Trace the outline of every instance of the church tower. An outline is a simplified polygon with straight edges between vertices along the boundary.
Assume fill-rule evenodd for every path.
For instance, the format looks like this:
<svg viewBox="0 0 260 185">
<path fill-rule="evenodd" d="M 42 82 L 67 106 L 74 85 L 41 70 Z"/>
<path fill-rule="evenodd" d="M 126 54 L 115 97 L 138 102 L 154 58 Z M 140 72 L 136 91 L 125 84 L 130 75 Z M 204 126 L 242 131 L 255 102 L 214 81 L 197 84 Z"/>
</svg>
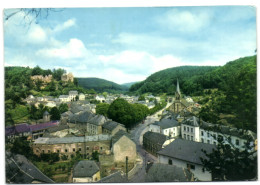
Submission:
<svg viewBox="0 0 260 185">
<path fill-rule="evenodd" d="M 175 101 L 178 100 L 180 101 L 181 99 L 181 94 L 178 80 L 177 78 L 177 83 L 175 95 Z"/>
</svg>

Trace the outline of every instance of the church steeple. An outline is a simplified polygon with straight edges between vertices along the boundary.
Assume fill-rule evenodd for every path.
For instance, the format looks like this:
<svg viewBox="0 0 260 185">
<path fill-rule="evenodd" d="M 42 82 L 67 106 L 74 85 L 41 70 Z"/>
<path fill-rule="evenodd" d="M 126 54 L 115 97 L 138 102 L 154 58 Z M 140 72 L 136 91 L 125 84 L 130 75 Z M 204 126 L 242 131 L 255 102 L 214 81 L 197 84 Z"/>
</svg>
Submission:
<svg viewBox="0 0 260 185">
<path fill-rule="evenodd" d="M 175 96 L 175 100 L 180 100 L 181 96 L 181 94 L 178 80 L 177 78 L 177 82 Z"/>
</svg>

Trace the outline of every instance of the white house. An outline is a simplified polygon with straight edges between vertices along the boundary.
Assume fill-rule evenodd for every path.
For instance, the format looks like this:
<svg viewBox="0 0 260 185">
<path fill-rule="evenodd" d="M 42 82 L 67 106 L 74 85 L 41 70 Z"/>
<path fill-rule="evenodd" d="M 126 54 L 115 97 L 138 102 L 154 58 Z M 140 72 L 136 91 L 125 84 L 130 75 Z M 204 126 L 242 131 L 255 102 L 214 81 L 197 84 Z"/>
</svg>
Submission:
<svg viewBox="0 0 260 185">
<path fill-rule="evenodd" d="M 106 99 L 105 98 L 103 95 L 96 95 L 95 99 L 98 101 L 103 102 L 105 102 Z"/>
<path fill-rule="evenodd" d="M 212 181 L 212 174 L 204 169 L 201 161 L 200 158 L 205 158 L 205 154 L 201 151 L 201 149 L 206 150 L 207 154 L 208 153 L 212 152 L 212 149 L 216 146 L 199 142 L 190 141 L 182 139 L 176 139 L 168 145 L 157 153 L 158 155 L 158 159 L 159 163 L 173 165 L 183 168 L 187 168 L 191 170 L 191 171 L 194 175 L 194 178 L 196 178 L 201 181 Z"/>
<path fill-rule="evenodd" d="M 92 182 L 96 182 L 100 180 L 100 170 L 98 166 L 95 161 L 87 160 L 83 161 L 79 161 L 75 166 L 73 170 L 73 183 Z"/>
<path fill-rule="evenodd" d="M 78 91 L 69 91 L 69 97 L 70 101 L 76 100 L 76 96 L 78 96 Z"/>
<path fill-rule="evenodd" d="M 181 134 L 183 139 L 199 142 L 200 142 L 200 134 L 199 119 L 194 116 L 191 117 L 182 121 L 181 126 Z"/>
<path fill-rule="evenodd" d="M 71 100 L 69 97 L 69 95 L 60 95 L 59 98 L 60 101 L 63 102 L 70 102 Z"/>
<path fill-rule="evenodd" d="M 176 137 L 180 135 L 180 124 L 173 118 L 166 118 L 159 121 L 158 121 L 154 123 L 149 125 L 149 131 L 154 132 L 160 133 L 170 137 Z"/>
<path fill-rule="evenodd" d="M 79 99 L 80 101 L 84 101 L 85 99 L 85 95 L 82 93 L 79 94 Z"/>
</svg>

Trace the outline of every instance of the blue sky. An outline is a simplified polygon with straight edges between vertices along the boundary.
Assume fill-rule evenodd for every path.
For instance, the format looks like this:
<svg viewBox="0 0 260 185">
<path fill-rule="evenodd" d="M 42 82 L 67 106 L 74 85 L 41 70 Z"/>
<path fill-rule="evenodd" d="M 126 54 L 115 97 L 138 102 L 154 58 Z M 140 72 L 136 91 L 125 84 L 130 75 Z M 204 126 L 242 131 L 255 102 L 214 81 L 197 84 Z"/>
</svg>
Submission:
<svg viewBox="0 0 260 185">
<path fill-rule="evenodd" d="M 208 7 L 189 7 L 111 8 L 66 8 L 59 11 L 50 12 L 47 18 L 42 17 L 28 25 L 29 18 L 24 20 L 24 13 L 17 13 L 4 23 L 4 61 L 6 66 L 25 66 L 34 67 L 38 65 L 43 69 L 63 68 L 72 73 L 77 77 L 99 77 L 119 83 L 138 81 L 143 80 L 151 74 L 160 70 L 172 67 L 186 65 L 223 65 L 227 62 L 241 57 L 254 55 L 256 47 L 256 8 L 249 6 L 212 6 Z M 13 13 L 17 9 L 5 9 L 5 14 Z"/>
</svg>

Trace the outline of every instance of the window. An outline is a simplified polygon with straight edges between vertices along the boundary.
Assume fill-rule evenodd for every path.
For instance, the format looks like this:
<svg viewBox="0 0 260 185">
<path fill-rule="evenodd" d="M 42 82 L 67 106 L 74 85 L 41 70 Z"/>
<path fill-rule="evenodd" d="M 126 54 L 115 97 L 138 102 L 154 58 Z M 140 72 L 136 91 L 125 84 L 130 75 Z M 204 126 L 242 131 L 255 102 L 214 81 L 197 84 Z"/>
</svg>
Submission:
<svg viewBox="0 0 260 185">
<path fill-rule="evenodd" d="M 202 137 L 201 142 L 204 143 L 204 139 Z"/>
<path fill-rule="evenodd" d="M 81 148 L 79 148 L 79 151 L 81 151 Z"/>
<path fill-rule="evenodd" d="M 73 148 L 73 152 L 75 152 L 75 148 Z"/>
<path fill-rule="evenodd" d="M 208 131 L 207 136 L 208 137 L 210 137 L 210 133 Z"/>
<path fill-rule="evenodd" d="M 89 150 L 89 146 L 88 147 L 87 145 L 86 150 Z"/>
<path fill-rule="evenodd" d="M 218 144 L 214 141 L 213 144 L 216 145 Z"/>
<path fill-rule="evenodd" d="M 217 137 L 217 135 L 215 134 L 213 134 L 213 138 L 216 139 Z"/>
<path fill-rule="evenodd" d="M 172 165 L 172 160 L 170 158 L 168 161 L 169 166 L 170 165 Z"/>
<path fill-rule="evenodd" d="M 201 136 L 204 136 L 204 132 L 202 130 L 201 132 Z"/>
<path fill-rule="evenodd" d="M 58 153 L 61 151 L 59 150 L 55 151 Z"/>
<path fill-rule="evenodd" d="M 189 132 L 189 127 L 187 127 L 187 132 Z"/>
<path fill-rule="evenodd" d="M 48 150 L 48 153 L 50 153 L 50 150 Z"/>
<path fill-rule="evenodd" d="M 187 140 L 190 140 L 190 135 L 187 135 Z"/>
<path fill-rule="evenodd" d="M 195 165 L 189 164 L 187 164 L 187 168 L 190 169 L 195 170 Z"/>
<path fill-rule="evenodd" d="M 194 140 L 192 135 L 191 138 L 192 142 Z"/>
<path fill-rule="evenodd" d="M 207 143 L 210 144 L 210 140 L 207 140 Z"/>
<path fill-rule="evenodd" d="M 236 145 L 239 146 L 239 141 L 240 140 L 236 139 Z"/>
<path fill-rule="evenodd" d="M 186 131 L 186 126 L 184 126 L 184 131 Z"/>
<path fill-rule="evenodd" d="M 100 151 L 101 150 L 104 148 L 100 147 Z"/>
<path fill-rule="evenodd" d="M 42 154 L 43 153 L 46 151 L 42 150 Z"/>
<path fill-rule="evenodd" d="M 184 134 L 184 139 L 186 139 L 186 134 Z"/>
<path fill-rule="evenodd" d="M 191 128 L 191 133 L 193 133 L 193 128 Z"/>
<path fill-rule="evenodd" d="M 68 152 L 67 148 L 66 150 L 65 148 L 65 152 Z"/>
</svg>

